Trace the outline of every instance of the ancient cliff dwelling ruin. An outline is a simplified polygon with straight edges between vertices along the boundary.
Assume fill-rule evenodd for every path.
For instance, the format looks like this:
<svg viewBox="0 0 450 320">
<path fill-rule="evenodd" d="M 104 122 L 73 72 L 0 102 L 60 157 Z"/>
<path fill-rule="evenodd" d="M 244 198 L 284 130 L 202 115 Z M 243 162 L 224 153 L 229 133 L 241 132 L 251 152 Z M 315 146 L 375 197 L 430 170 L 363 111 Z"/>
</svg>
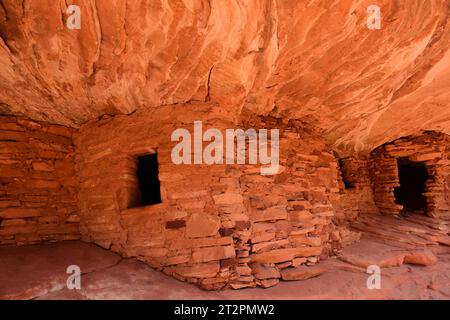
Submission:
<svg viewBox="0 0 450 320">
<path fill-rule="evenodd" d="M 4 0 L 0 2 L 0 299 L 116 299 L 166 298 L 299 299 L 311 298 L 330 299 L 450 299 L 450 9 L 448 0 L 307 1 L 287 0 L 185 0 L 109 1 L 95 0 L 51 1 Z M 381 288 L 367 280 L 372 266 L 379 267 L 383 275 Z M 66 286 L 69 270 L 81 270 L 81 286 Z"/>
</svg>

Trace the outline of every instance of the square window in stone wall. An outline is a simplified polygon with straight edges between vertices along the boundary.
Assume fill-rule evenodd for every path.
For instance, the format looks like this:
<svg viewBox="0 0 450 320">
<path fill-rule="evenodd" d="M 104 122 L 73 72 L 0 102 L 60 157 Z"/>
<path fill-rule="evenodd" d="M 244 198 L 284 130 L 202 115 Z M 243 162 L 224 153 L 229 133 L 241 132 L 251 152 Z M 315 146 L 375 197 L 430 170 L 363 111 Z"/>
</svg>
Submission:
<svg viewBox="0 0 450 320">
<path fill-rule="evenodd" d="M 134 207 L 144 206 L 161 203 L 160 180 L 159 182 L 158 172 L 159 174 L 158 168 L 159 166 L 157 153 L 153 154 L 148 154 L 137 157 L 137 170 L 136 170 L 138 185 L 140 193 L 140 198 L 139 196 L 133 206 Z"/>
</svg>

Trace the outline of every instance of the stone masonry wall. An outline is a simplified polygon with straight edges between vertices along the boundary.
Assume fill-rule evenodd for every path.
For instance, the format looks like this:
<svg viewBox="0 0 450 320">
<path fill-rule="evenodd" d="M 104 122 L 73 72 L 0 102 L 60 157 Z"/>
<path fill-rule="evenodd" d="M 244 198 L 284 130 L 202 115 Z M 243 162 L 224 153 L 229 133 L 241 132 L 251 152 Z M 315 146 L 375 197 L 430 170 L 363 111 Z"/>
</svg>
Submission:
<svg viewBox="0 0 450 320">
<path fill-rule="evenodd" d="M 79 218 L 77 212 L 75 167 L 74 166 L 74 146 L 72 142 L 73 130 L 62 126 L 43 124 L 12 116 L 0 116 L 0 245 L 11 244 L 19 245 L 36 243 L 44 241 L 73 240 L 80 238 L 78 226 Z"/>
<path fill-rule="evenodd" d="M 338 195 L 337 163 L 327 146 L 317 135 L 300 130 L 294 126 L 267 119 L 236 125 L 233 116 L 217 106 L 198 104 L 179 104 L 147 112 L 141 111 L 130 116 L 117 116 L 84 125 L 74 139 L 77 149 L 77 170 L 80 185 L 79 200 L 82 239 L 93 242 L 126 256 L 133 256 L 178 279 L 198 284 L 206 289 L 236 288 L 276 285 L 285 270 L 301 265 L 312 265 L 318 262 L 321 256 L 331 253 L 333 240 L 329 238 L 333 229 L 332 218 L 334 214 L 330 199 Z M 169 154 L 176 143 L 170 141 L 171 132 L 178 128 L 185 128 L 192 132 L 194 120 L 203 120 L 203 133 L 207 128 L 227 129 L 244 128 L 280 128 L 280 142 L 281 172 L 273 176 L 261 176 L 260 165 L 174 165 Z M 130 208 L 136 196 L 136 155 L 156 152 L 158 156 L 162 203 L 144 207 Z"/>
<path fill-rule="evenodd" d="M 283 128 L 280 140 L 280 162 L 282 166 L 280 173 L 274 176 L 261 176 L 250 166 L 243 168 L 239 179 L 250 227 L 244 234 L 238 234 L 236 245 L 238 262 L 236 269 L 239 276 L 231 284 L 232 288 L 252 287 L 256 285 L 267 287 L 274 285 L 294 268 L 303 265 L 311 266 L 319 262 L 321 256 L 332 254 L 333 245 L 330 236 L 335 226 L 331 223 L 335 213 L 330 200 L 338 195 L 337 170 L 337 163 L 330 150 L 318 136 L 303 129 L 301 125 L 280 123 L 279 120 L 267 118 L 259 121 L 246 121 L 245 127 L 274 127 Z"/>
<path fill-rule="evenodd" d="M 367 159 L 346 158 L 340 160 L 340 174 L 338 178 L 340 189 L 340 197 L 333 204 L 336 210 L 336 214 L 335 221 L 341 224 L 347 221 L 352 221 L 362 214 L 374 214 L 378 213 L 378 209 L 375 205 L 369 172 L 369 160 Z"/>
<path fill-rule="evenodd" d="M 375 201 L 377 206 L 383 214 L 399 214 L 403 206 L 395 204 L 394 188 L 399 186 L 397 158 L 407 158 L 411 161 L 424 163 L 430 176 L 425 185 L 425 195 L 427 199 L 427 214 L 434 217 L 449 218 L 450 197 L 450 137 L 444 134 L 433 132 L 424 132 L 422 135 L 405 137 L 379 147 L 372 152 L 371 157 L 370 171 L 372 179 Z"/>
</svg>

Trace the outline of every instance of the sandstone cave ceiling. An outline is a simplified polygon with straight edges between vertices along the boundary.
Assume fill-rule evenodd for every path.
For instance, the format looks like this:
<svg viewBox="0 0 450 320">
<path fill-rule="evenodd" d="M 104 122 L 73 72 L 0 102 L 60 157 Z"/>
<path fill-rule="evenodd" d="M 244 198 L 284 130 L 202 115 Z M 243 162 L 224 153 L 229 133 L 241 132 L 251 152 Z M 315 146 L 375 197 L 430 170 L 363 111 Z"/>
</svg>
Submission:
<svg viewBox="0 0 450 320">
<path fill-rule="evenodd" d="M 1 0 L 0 8 L 0 113 L 25 115 L 33 119 L 75 127 L 104 115 L 129 114 L 136 110 L 186 102 L 186 113 L 195 102 L 215 103 L 237 114 L 242 112 L 279 117 L 285 121 L 299 119 L 318 128 L 340 155 L 368 152 L 382 143 L 423 130 L 434 130 L 450 134 L 450 0 L 149 0 L 145 1 L 105 0 Z M 366 26 L 368 6 L 375 2 L 382 10 L 382 29 L 370 31 Z M 81 8 L 81 30 L 71 30 L 65 26 L 67 6 L 74 3 Z"/>
</svg>

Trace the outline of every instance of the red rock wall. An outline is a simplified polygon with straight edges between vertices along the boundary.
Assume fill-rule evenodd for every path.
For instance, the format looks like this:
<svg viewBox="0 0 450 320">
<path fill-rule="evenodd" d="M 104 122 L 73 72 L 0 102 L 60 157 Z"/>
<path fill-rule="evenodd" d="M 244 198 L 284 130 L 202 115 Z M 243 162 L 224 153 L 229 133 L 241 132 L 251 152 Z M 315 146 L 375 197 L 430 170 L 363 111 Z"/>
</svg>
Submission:
<svg viewBox="0 0 450 320">
<path fill-rule="evenodd" d="M 118 116 L 84 125 L 74 139 L 77 149 L 77 170 L 80 184 L 79 201 L 81 220 L 80 228 L 83 240 L 92 241 L 127 256 L 135 256 L 156 268 L 181 280 L 196 283 L 207 289 L 252 287 L 258 285 L 266 287 L 276 284 L 284 269 L 302 264 L 315 264 L 332 249 L 330 234 L 333 228 L 332 219 L 334 212 L 330 199 L 338 194 L 336 161 L 327 146 L 318 136 L 283 124 L 257 120 L 239 127 L 246 128 L 281 128 L 280 151 L 282 172 L 274 176 L 261 176 L 260 165 L 174 165 L 169 154 L 176 143 L 170 141 L 171 132 L 178 128 L 186 128 L 192 132 L 194 120 L 202 120 L 204 129 L 213 127 L 221 130 L 237 128 L 232 115 L 215 106 L 189 104 L 164 107 L 152 112 L 139 112 L 130 116 Z M 136 156 L 147 152 L 157 152 L 158 156 L 162 203 L 138 208 L 129 208 L 136 194 Z"/>
<path fill-rule="evenodd" d="M 378 209 L 375 205 L 369 172 L 369 160 L 365 159 L 347 158 L 340 161 L 340 173 L 338 178 L 340 189 L 340 197 L 332 203 L 336 209 L 336 215 L 335 219 L 339 224 L 355 220 L 360 214 L 373 214 L 378 213 Z M 344 180 L 350 185 L 350 187 L 345 185 Z"/>
<path fill-rule="evenodd" d="M 449 155 L 450 137 L 441 133 L 427 132 L 422 135 L 405 137 L 376 148 L 371 154 L 370 159 L 358 158 L 348 158 L 340 160 L 340 174 L 338 178 L 340 182 L 340 194 L 333 203 L 336 212 L 334 220 L 337 225 L 342 225 L 349 221 L 354 221 L 359 215 L 380 213 L 394 215 L 401 213 L 402 206 L 395 203 L 394 188 L 399 186 L 397 158 L 408 158 L 412 161 L 422 162 L 426 165 L 430 178 L 426 184 L 426 194 L 428 202 L 428 215 L 444 217 L 447 213 L 450 205 L 450 159 Z M 347 180 L 347 188 L 343 182 Z"/>
<path fill-rule="evenodd" d="M 80 238 L 78 226 L 79 218 L 77 212 L 76 192 L 77 188 L 74 167 L 74 146 L 72 140 L 73 130 L 57 125 L 48 125 L 10 116 L 0 116 L 0 244 L 31 244 L 43 241 L 74 240 Z"/>
<path fill-rule="evenodd" d="M 387 214 L 397 214 L 401 211 L 402 206 L 395 203 L 394 188 L 399 186 L 397 159 L 405 157 L 414 162 L 421 162 L 425 164 L 430 177 L 426 183 L 425 188 L 425 195 L 427 198 L 427 214 L 434 217 L 449 217 L 450 199 L 450 136 L 440 133 L 430 132 L 426 132 L 422 135 L 405 137 L 379 147 L 372 152 L 371 157 L 370 171 L 374 191 L 375 203 L 382 213 Z"/>
</svg>

